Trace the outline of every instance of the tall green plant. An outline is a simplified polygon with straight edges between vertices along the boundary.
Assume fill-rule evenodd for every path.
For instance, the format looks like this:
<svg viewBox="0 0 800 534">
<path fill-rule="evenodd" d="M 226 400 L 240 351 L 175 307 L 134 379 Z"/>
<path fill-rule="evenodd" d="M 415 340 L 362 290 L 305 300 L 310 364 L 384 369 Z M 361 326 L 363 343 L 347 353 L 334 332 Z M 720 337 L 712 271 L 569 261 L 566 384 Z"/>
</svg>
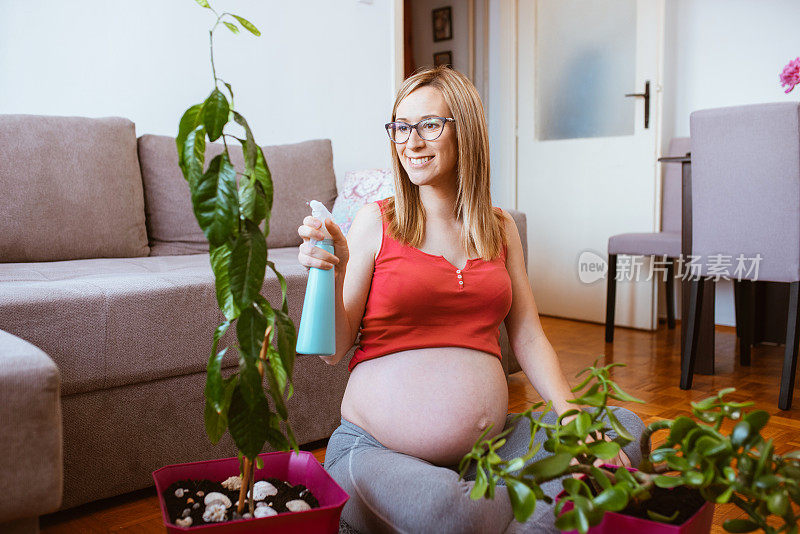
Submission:
<svg viewBox="0 0 800 534">
<path fill-rule="evenodd" d="M 761 433 L 770 416 L 758 409 L 748 413 L 742 409 L 752 404 L 726 401 L 724 397 L 735 389 L 724 389 L 715 396 L 691 405 L 694 418 L 684 417 L 654 422 L 645 429 L 639 443 L 644 460 L 638 471 L 631 472 L 622 467 L 611 469 L 594 465 L 598 460 L 612 459 L 633 439 L 609 409 L 608 400 L 642 402 L 623 391 L 610 377 L 610 370 L 622 363 L 598 367 L 597 362 L 577 375 L 589 374 L 572 392 L 585 391 L 570 402 L 593 410 L 570 410 L 560 415 L 556 424 L 548 424 L 533 415 L 533 410 L 551 405 L 539 402 L 517 417 L 530 419 L 531 436 L 528 454 L 505 461 L 497 453 L 511 429 L 487 440 L 488 428 L 460 463 L 462 478 L 473 460 L 477 465 L 477 476 L 470 498 L 493 498 L 496 484 L 501 478 L 506 484 L 516 520 L 523 523 L 533 514 L 537 501 L 553 502 L 541 489 L 542 483 L 572 474 L 583 474 L 583 479 L 563 478 L 565 495 L 555 507 L 556 526 L 562 530 L 576 530 L 585 534 L 591 526 L 600 523 L 605 512 L 622 510 L 632 501 L 648 501 L 654 487 L 669 488 L 684 486 L 697 489 L 708 502 L 733 503 L 747 513 L 748 519 L 728 519 L 723 526 L 729 532 L 750 532 L 760 528 L 769 534 L 783 532 L 797 534 L 799 516 L 791 504 L 800 505 L 800 450 L 777 456 L 771 439 L 764 439 Z M 651 452 L 651 438 L 661 430 L 668 431 L 665 443 Z M 648 511 L 652 520 L 671 523 L 678 515 L 667 517 Z M 528 464 L 541 447 L 553 455 Z M 540 428 L 547 434 L 543 444 L 534 443 L 533 437 Z M 724 420 L 738 421 L 728 435 L 722 431 Z M 572 511 L 563 512 L 566 503 L 573 503 Z M 606 440 L 613 429 L 615 438 Z"/>
<path fill-rule="evenodd" d="M 239 34 L 240 26 L 258 37 L 260 31 L 246 19 L 228 12 L 217 13 L 206 0 L 194 0 L 202 7 L 214 13 L 216 20 L 209 33 L 209 39 L 213 89 L 204 102 L 191 106 L 182 116 L 176 141 L 180 167 L 189 185 L 195 216 L 209 243 L 210 261 L 215 276 L 216 298 L 225 319 L 214 331 L 205 387 L 205 429 L 212 443 L 216 444 L 228 429 L 240 453 L 243 484 L 238 513 L 243 511 L 245 489 L 252 486 L 254 462 L 266 443 L 279 450 L 298 449 L 288 418 L 286 403 L 293 393 L 292 379 L 297 333 L 288 313 L 286 281 L 269 259 L 266 243 L 273 200 L 273 185 L 267 161 L 246 120 L 234 107 L 234 97 L 231 85 L 218 76 L 214 63 L 213 33 L 221 24 L 235 34 Z M 231 347 L 220 347 L 223 336 L 230 327 L 235 327 L 239 360 L 239 370 L 224 378 L 221 371 L 222 359 Z M 279 279 L 282 295 L 281 306 L 274 308 L 260 293 L 268 266 Z M 224 149 L 205 166 L 206 141 L 222 140 Z M 234 142 L 243 155 L 244 171 L 238 173 L 231 161 L 229 142 Z M 238 136 L 227 131 L 238 126 Z M 273 346 L 273 338 L 277 338 L 277 351 Z M 267 393 L 264 389 L 264 376 L 268 384 Z M 266 394 L 273 400 L 274 412 Z"/>
</svg>

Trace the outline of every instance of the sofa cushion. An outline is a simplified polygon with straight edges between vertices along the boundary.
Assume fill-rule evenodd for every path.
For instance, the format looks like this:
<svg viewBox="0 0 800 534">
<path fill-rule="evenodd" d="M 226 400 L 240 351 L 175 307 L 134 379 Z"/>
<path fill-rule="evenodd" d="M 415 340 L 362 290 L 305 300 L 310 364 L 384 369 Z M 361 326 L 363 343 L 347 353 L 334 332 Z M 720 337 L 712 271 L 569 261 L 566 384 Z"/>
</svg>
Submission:
<svg viewBox="0 0 800 534">
<path fill-rule="evenodd" d="M 333 219 L 340 227 L 346 236 L 349 229 L 356 214 L 364 205 L 394 195 L 395 191 L 392 171 L 383 169 L 368 169 L 370 170 L 350 171 L 346 173 L 343 187 L 336 198 L 332 212 Z"/>
<path fill-rule="evenodd" d="M 203 371 L 210 353 L 214 328 L 224 319 L 218 309 L 208 254 L 120 259 L 99 259 L 42 263 L 0 264 L 0 328 L 30 342 L 48 354 L 59 367 L 62 377 L 62 394 L 66 395 Z M 287 281 L 291 318 L 298 327 L 308 272 L 297 260 L 297 248 L 269 249 L 269 258 Z M 261 293 L 276 307 L 280 302 L 281 292 L 277 277 L 269 270 Z M 238 364 L 231 350 L 223 363 L 227 366 Z M 236 335 L 231 328 L 224 339 L 231 344 Z"/>
<path fill-rule="evenodd" d="M 4 197 L 0 207 L 0 262 L 25 262 L 99 258 L 148 256 L 148 252 L 142 184 L 137 155 L 134 123 L 124 118 L 90 118 L 23 115 L 0 115 L 0 188 Z"/>
<path fill-rule="evenodd" d="M 167 136 L 144 135 L 139 140 L 139 157 L 142 168 L 148 231 L 153 256 L 203 253 L 208 251 L 208 243 L 196 220 L 192 207 L 189 188 L 179 169 L 175 139 Z M 336 182 L 333 167 L 331 141 L 326 139 L 284 145 L 263 147 L 273 181 L 274 193 L 269 235 L 267 241 L 269 247 L 285 247 L 298 246 L 303 242 L 296 231 L 310 210 L 306 202 L 317 199 L 332 210 L 336 194 Z M 230 146 L 231 159 L 238 171 L 242 172 L 244 168 L 241 148 Z M 222 143 L 208 144 L 206 155 L 206 162 L 224 150 Z"/>
</svg>

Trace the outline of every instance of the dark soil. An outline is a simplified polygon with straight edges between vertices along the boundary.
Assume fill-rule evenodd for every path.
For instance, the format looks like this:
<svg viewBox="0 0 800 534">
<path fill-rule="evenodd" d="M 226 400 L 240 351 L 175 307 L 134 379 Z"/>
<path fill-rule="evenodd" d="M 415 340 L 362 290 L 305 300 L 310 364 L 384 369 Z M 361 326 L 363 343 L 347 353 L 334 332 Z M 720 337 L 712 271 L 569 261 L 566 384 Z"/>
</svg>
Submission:
<svg viewBox="0 0 800 534">
<path fill-rule="evenodd" d="M 655 487 L 650 491 L 651 498 L 640 503 L 631 501 L 626 508 L 618 513 L 650 520 L 647 510 L 657 513 L 663 516 L 670 517 L 678 510 L 678 517 L 670 524 L 679 525 L 684 523 L 696 513 L 706 502 L 697 490 L 680 486 L 670 489 Z"/>
<path fill-rule="evenodd" d="M 180 480 L 169 486 L 163 493 L 170 522 L 175 523 L 176 519 L 182 518 L 185 509 L 191 509 L 192 527 L 207 524 L 201 519 L 205 509 L 204 500 L 205 496 L 212 492 L 218 492 L 228 496 L 233 504 L 227 511 L 226 521 L 233 520 L 232 514 L 237 509 L 235 504 L 239 497 L 239 490 L 230 491 L 224 488 L 220 482 L 202 479 L 198 480 Z M 264 479 L 278 488 L 278 493 L 265 499 L 266 503 L 279 513 L 291 512 L 284 506 L 288 501 L 299 499 L 306 501 L 312 508 L 319 508 L 319 502 L 305 486 L 300 484 L 293 486 L 284 481 L 274 478 Z M 176 497 L 175 492 L 179 488 L 188 489 L 181 498 Z M 245 504 L 244 513 L 249 512 L 249 506 Z M 197 491 L 203 491 L 202 497 L 197 495 Z M 193 507 L 194 503 L 199 503 L 198 507 Z"/>
</svg>

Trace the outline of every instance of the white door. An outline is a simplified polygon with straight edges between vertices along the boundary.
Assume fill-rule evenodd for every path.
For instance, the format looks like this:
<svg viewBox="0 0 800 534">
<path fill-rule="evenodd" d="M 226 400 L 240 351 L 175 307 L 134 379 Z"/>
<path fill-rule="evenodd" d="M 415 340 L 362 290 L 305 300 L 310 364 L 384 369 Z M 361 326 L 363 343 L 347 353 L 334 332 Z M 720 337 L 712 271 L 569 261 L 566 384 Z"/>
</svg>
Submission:
<svg viewBox="0 0 800 534">
<path fill-rule="evenodd" d="M 593 275 L 591 264 L 607 261 L 607 242 L 610 235 L 631 232 L 659 231 L 660 173 L 658 169 L 664 0 L 518 0 L 517 97 L 517 207 L 528 215 L 529 275 L 540 314 L 604 322 L 606 280 Z M 616 324 L 652 330 L 656 326 L 654 282 L 646 280 L 650 262 L 643 263 L 639 281 L 622 281 L 617 284 Z M 644 92 L 649 81 L 649 112 L 645 128 L 645 98 L 625 95 Z M 628 276 L 625 257 L 619 257 L 620 267 Z"/>
</svg>

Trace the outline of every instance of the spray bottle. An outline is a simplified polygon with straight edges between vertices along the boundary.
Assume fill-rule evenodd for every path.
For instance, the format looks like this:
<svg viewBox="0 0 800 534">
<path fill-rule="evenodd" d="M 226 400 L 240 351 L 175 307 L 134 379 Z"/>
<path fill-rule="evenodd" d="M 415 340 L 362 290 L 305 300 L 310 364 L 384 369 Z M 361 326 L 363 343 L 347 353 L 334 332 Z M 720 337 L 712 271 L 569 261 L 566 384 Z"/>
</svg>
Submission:
<svg viewBox="0 0 800 534">
<path fill-rule="evenodd" d="M 335 275 L 334 268 L 328 270 L 310 267 L 309 274 L 302 312 L 296 349 L 297 354 L 334 355 L 336 350 L 335 327 Z M 313 199 L 310 203 L 313 217 L 323 222 L 321 230 L 325 237 L 322 241 L 310 240 L 311 244 L 334 254 L 333 240 L 325 226 L 324 221 L 332 216 L 326 207 L 320 202 Z"/>
</svg>

